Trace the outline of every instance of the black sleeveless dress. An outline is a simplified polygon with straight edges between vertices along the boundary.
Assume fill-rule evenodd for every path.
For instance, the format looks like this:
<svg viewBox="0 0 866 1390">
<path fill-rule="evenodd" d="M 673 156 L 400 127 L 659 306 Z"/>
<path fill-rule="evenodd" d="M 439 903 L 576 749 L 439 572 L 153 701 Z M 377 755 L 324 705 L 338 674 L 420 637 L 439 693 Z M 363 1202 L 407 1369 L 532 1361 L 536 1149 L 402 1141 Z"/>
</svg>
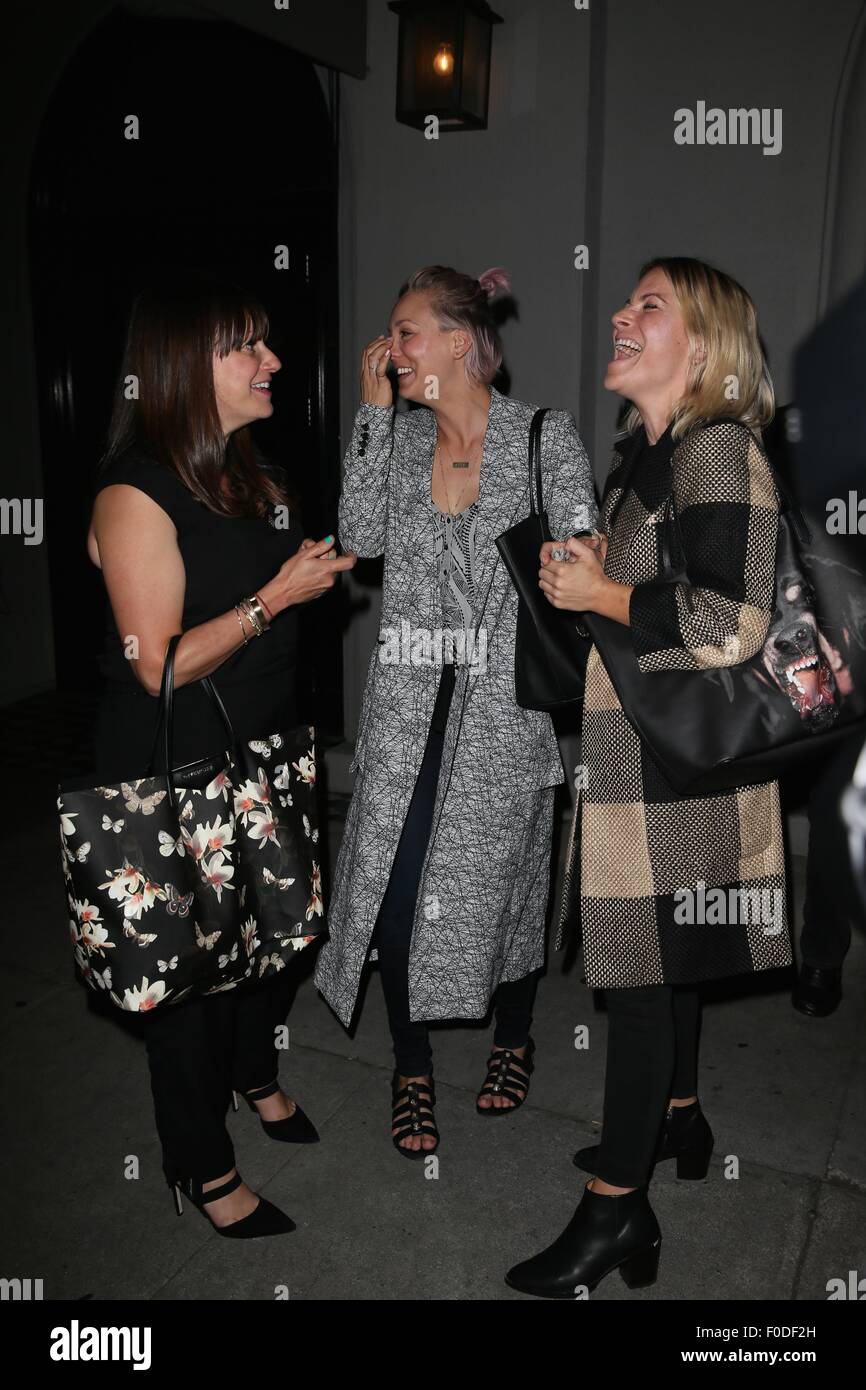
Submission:
<svg viewBox="0 0 866 1390">
<path fill-rule="evenodd" d="M 281 565 L 297 551 L 303 538 L 302 526 L 293 513 L 277 515 L 273 507 L 261 518 L 220 516 L 198 502 L 170 469 L 134 450 L 109 465 L 99 476 L 96 492 L 116 483 L 135 486 L 152 498 L 173 521 L 187 577 L 182 623 L 183 631 L 228 611 L 274 577 Z M 300 656 L 297 608 L 290 607 L 277 615 L 268 631 L 234 653 L 211 675 L 239 738 L 254 738 L 290 728 L 299 722 L 296 694 L 296 668 Z M 107 603 L 107 627 L 100 667 L 104 684 L 95 727 L 95 773 L 105 783 L 145 775 L 152 745 L 158 702 L 143 689 L 124 653 L 123 641 Z M 176 690 L 173 765 L 209 757 L 224 748 L 226 734 L 202 686 L 197 681 Z"/>
</svg>

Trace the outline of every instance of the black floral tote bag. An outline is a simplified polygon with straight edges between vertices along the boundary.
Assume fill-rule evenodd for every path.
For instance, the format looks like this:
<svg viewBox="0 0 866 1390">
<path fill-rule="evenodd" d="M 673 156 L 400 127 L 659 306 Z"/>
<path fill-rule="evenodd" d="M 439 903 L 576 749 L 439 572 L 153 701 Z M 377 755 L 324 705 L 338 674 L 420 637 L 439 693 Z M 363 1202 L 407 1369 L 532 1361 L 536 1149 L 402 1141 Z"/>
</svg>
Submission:
<svg viewBox="0 0 866 1390">
<path fill-rule="evenodd" d="M 207 677 L 202 681 L 220 716 L 226 733 L 226 751 L 218 757 L 180 767 L 172 767 L 174 661 L 179 635 L 170 642 L 163 673 L 154 749 L 162 733 L 163 767 L 172 771 L 84 790 L 60 787 L 59 801 L 62 856 L 74 957 L 86 982 L 126 1011 L 151 1011 L 194 996 L 233 988 L 281 971 L 294 954 L 326 932 L 319 859 L 314 728 L 309 725 L 247 741 L 237 740 L 217 690 Z"/>
</svg>

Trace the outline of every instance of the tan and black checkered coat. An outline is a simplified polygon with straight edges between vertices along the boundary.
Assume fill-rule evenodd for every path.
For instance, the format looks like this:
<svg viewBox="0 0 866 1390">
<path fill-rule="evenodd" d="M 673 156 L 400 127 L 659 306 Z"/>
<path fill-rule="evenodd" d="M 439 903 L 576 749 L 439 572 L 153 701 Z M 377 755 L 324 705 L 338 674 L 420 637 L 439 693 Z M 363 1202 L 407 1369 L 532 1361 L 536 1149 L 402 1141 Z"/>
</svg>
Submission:
<svg viewBox="0 0 866 1390">
<path fill-rule="evenodd" d="M 785 910 L 785 878 L 778 784 L 774 782 L 684 799 L 669 786 L 626 719 L 596 647 L 589 660 L 582 740 L 586 787 L 579 799 L 580 906 L 586 979 L 591 988 L 685 983 L 789 965 L 791 957 Z M 611 524 L 611 516 L 622 495 L 628 449 L 620 444 L 603 494 L 600 527 L 610 535 L 604 570 L 616 581 L 636 586 L 630 605 L 631 634 L 641 670 L 702 669 L 733 665 L 757 653 L 765 638 L 773 609 L 778 500 L 767 460 L 745 426 L 721 421 L 690 433 L 671 451 L 643 456 Z M 768 903 L 781 905 L 780 927 L 768 921 L 717 924 L 681 923 L 675 919 L 678 889 L 699 890 L 700 881 L 710 887 L 769 889 Z M 659 528 L 665 501 L 672 490 L 678 512 L 688 583 L 658 582 L 663 572 Z"/>
</svg>

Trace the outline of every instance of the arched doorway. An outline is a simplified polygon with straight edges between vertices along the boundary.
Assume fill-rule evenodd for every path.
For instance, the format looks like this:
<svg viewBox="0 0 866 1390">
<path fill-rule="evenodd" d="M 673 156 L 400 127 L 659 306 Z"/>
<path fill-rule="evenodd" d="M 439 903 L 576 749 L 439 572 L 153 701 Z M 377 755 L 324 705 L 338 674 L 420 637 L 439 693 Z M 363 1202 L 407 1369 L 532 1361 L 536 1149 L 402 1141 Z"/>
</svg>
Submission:
<svg viewBox="0 0 866 1390">
<path fill-rule="evenodd" d="M 335 529 L 339 482 L 337 344 L 338 296 L 336 155 L 327 103 L 312 63 L 277 44 L 224 22 L 151 19 L 116 10 L 89 35 L 62 76 L 46 112 L 32 167 L 29 232 L 46 522 L 59 690 L 93 687 L 102 634 L 102 591 L 84 548 L 92 484 L 110 410 L 126 315 L 137 288 L 166 265 L 193 265 L 230 276 L 261 296 L 272 318 L 272 345 L 283 360 L 272 419 L 256 428 L 264 452 L 286 466 L 301 498 L 305 532 L 319 537 Z M 342 730 L 341 627 L 337 599 L 321 600 L 308 627 L 311 687 L 305 694 L 320 727 L 337 735 Z M 288 247 L 288 269 L 275 268 L 275 247 Z M 131 116 L 138 121 L 138 139 L 127 139 Z"/>
</svg>

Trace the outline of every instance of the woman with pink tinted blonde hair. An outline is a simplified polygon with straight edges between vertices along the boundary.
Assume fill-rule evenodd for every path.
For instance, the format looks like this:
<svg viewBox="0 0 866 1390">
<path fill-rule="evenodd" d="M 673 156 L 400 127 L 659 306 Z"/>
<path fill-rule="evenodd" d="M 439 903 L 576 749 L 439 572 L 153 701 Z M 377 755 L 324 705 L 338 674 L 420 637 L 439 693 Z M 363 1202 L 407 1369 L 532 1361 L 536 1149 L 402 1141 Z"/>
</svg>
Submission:
<svg viewBox="0 0 866 1390">
<path fill-rule="evenodd" d="M 334 877 L 327 943 L 318 960 L 317 984 L 346 1027 L 353 1019 L 361 976 L 371 949 L 377 954 L 394 1045 L 392 1140 L 402 1156 L 420 1160 L 439 1145 L 428 1024 L 431 1020 L 482 1019 L 495 1002 L 496 1031 L 476 1109 L 482 1117 L 502 1117 L 524 1102 L 533 1065 L 530 1027 L 537 977 L 543 963 L 555 786 L 565 780 L 550 715 L 521 708 L 515 702 L 514 665 L 517 595 L 495 545 L 496 536 L 529 512 L 528 438 L 535 406 L 507 398 L 492 384 L 503 358 L 491 300 L 510 285 L 503 269 L 491 269 L 476 279 L 443 266 L 428 266 L 410 277 L 391 313 L 387 333 L 369 343 L 362 355 L 361 401 L 346 459 L 338 530 L 343 547 L 363 557 L 385 556 L 380 637 L 371 654 L 353 764 L 357 777 Z M 564 537 L 593 525 L 596 509 L 589 463 L 570 413 L 550 411 L 542 433 L 543 494 L 553 534 Z"/>
</svg>

